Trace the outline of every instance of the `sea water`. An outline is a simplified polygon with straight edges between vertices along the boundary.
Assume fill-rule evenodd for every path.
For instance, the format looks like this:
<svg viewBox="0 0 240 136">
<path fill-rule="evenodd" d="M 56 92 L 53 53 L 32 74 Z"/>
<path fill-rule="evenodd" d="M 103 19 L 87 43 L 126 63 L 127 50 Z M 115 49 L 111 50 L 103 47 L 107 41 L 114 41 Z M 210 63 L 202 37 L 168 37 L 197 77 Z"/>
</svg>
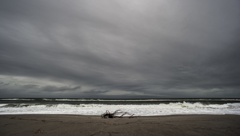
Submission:
<svg viewBox="0 0 240 136">
<path fill-rule="evenodd" d="M 13 114 L 60 114 L 83 115 L 101 115 L 107 110 L 111 112 L 118 110 L 131 114 L 135 114 L 135 116 L 150 116 L 173 115 L 178 115 L 201 114 L 205 114 L 222 115 L 229 114 L 240 115 L 240 99 L 157 99 L 123 100 L 95 99 L 34 99 L 0 99 L 0 114 L 4 115 Z"/>
</svg>

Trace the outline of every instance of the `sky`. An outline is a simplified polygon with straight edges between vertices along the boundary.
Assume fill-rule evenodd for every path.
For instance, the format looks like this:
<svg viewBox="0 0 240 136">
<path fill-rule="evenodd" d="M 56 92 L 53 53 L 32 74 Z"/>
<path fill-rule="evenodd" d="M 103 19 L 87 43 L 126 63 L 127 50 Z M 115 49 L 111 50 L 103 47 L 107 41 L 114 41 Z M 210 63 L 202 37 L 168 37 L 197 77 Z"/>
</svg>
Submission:
<svg viewBox="0 0 240 136">
<path fill-rule="evenodd" d="M 240 98 L 240 0 L 234 0 L 127 0 L 28 0 L 2 0 L 0 6 L 0 98 L 117 98 L 121 99 L 134 98 Z"/>
</svg>

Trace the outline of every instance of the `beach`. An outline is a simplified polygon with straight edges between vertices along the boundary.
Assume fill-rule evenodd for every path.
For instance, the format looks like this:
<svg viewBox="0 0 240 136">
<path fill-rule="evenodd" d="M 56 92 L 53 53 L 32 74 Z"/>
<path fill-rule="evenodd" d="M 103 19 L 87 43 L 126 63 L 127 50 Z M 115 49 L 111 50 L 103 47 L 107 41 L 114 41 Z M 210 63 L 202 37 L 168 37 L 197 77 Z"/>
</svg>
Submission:
<svg viewBox="0 0 240 136">
<path fill-rule="evenodd" d="M 0 115 L 0 136 L 8 136 L 12 135 L 17 136 L 31 136 L 35 135 L 50 136 L 127 136 L 125 135 L 134 136 L 200 136 L 211 136 L 215 135 L 222 136 L 240 136 L 240 115 L 186 115 L 164 116 L 150 116 L 146 117 L 124 118 L 103 119 L 99 116 L 91 116 L 69 115 L 53 115 Z"/>
</svg>

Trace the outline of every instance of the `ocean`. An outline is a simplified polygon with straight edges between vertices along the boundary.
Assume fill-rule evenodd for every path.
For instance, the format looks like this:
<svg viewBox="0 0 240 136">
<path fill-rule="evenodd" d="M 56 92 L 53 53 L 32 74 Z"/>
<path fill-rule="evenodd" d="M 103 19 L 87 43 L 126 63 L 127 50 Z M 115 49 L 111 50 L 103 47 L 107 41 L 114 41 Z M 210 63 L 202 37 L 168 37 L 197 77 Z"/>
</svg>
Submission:
<svg viewBox="0 0 240 136">
<path fill-rule="evenodd" d="M 130 114 L 135 114 L 135 116 L 154 116 L 177 115 L 190 115 L 203 114 L 222 115 L 229 114 L 240 115 L 240 99 L 132 99 L 124 100 L 116 99 L 118 100 L 108 99 L 67 99 L 37 98 L 27 98 L 23 99 L 19 98 L 13 99 L 0 99 L 0 115 L 19 114 L 59 114 L 82 115 L 100 115 L 107 111 L 113 112 L 117 110 L 120 110 L 124 112 L 128 112 Z"/>
</svg>

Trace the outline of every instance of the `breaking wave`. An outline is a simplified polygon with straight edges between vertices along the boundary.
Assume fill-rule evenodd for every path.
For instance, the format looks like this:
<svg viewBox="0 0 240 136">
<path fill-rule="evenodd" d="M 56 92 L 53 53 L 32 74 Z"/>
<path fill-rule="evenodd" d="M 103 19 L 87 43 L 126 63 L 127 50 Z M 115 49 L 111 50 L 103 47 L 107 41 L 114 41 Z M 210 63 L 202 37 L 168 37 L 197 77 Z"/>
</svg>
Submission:
<svg viewBox="0 0 240 136">
<path fill-rule="evenodd" d="M 201 114 L 213 114 L 218 115 L 231 114 L 240 115 L 240 103 L 236 103 L 214 104 L 206 104 L 198 102 L 193 103 L 187 102 L 169 102 L 171 103 L 149 104 L 125 104 L 121 105 L 121 104 L 116 105 L 102 104 L 57 104 L 25 103 L 10 103 L 0 104 L 0 114 L 62 114 L 85 115 L 99 115 L 108 110 L 112 112 L 119 109 L 126 112 L 133 113 L 137 116 L 150 116 L 173 115 L 178 115 Z"/>
</svg>

